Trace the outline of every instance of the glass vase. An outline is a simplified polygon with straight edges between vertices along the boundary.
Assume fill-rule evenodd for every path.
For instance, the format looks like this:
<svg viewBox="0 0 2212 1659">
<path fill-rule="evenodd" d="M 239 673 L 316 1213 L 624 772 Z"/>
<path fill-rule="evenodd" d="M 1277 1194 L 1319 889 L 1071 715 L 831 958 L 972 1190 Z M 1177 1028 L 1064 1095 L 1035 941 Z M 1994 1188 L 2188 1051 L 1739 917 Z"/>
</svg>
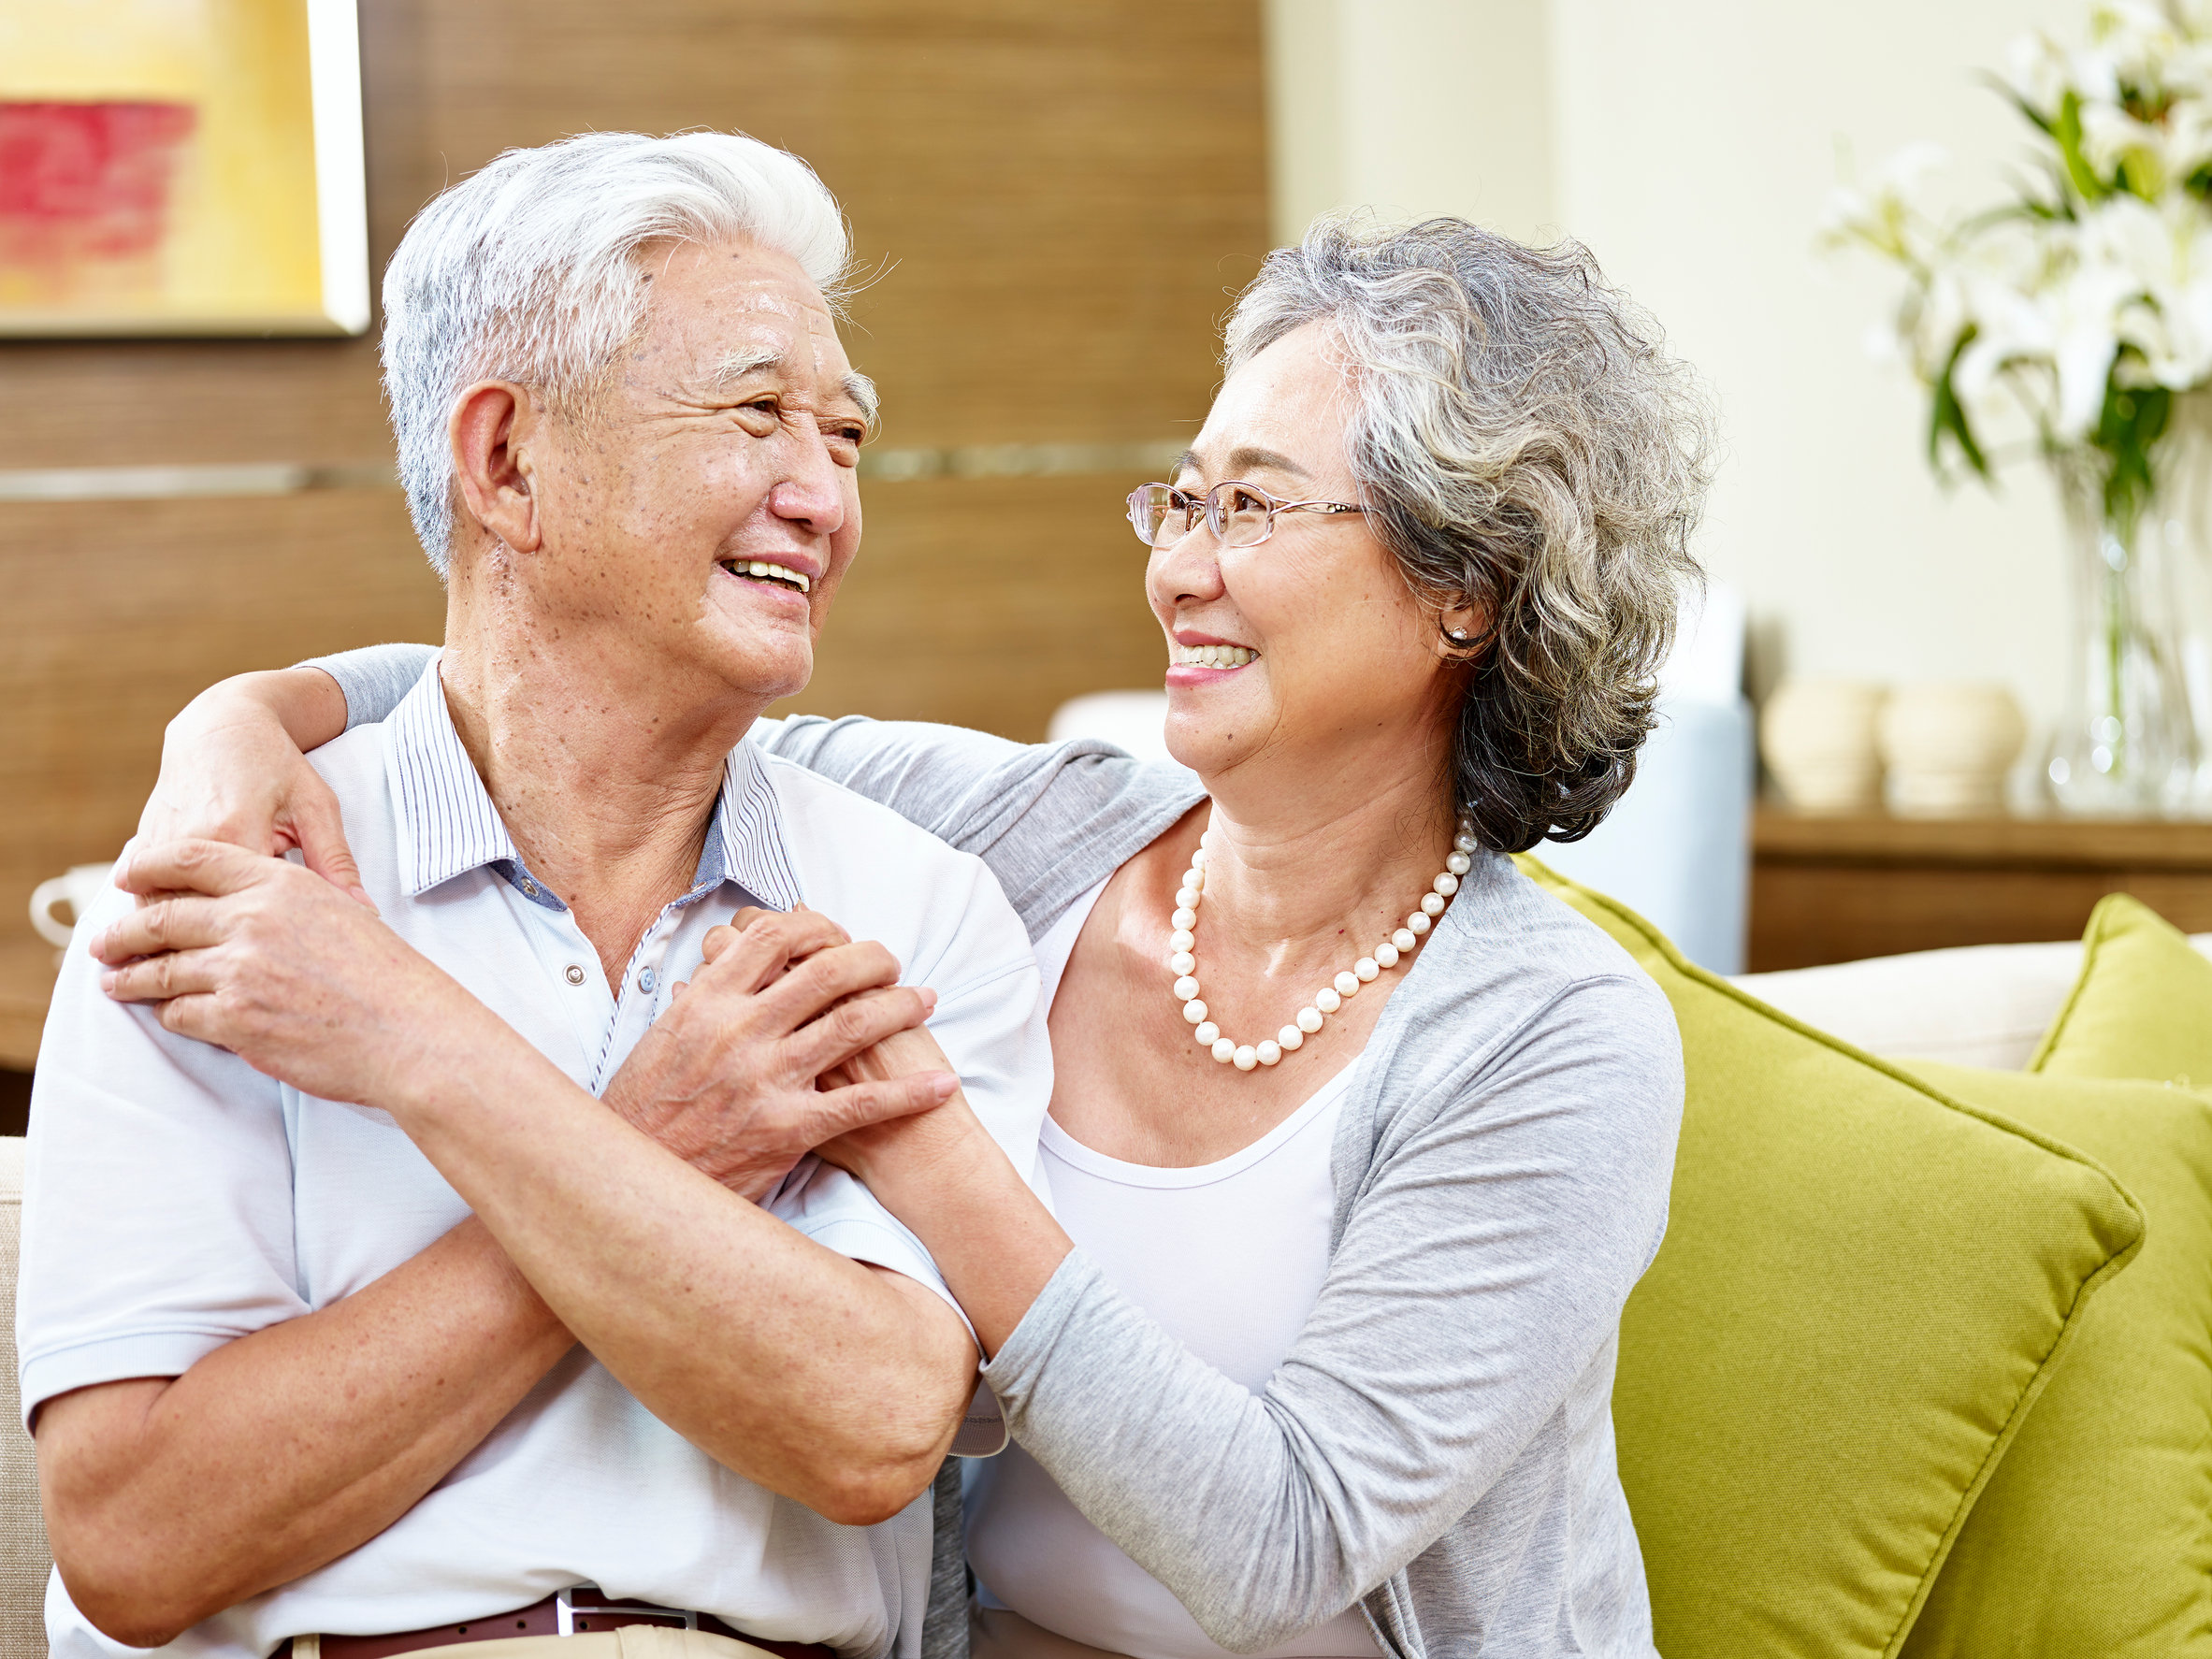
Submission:
<svg viewBox="0 0 2212 1659">
<path fill-rule="evenodd" d="M 2106 514 L 2102 472 L 2086 459 L 2060 455 L 2054 463 L 2065 512 L 2072 572 L 2072 644 L 2067 702 L 2047 755 L 2046 778 L 2056 806 L 2068 815 L 2145 817 L 2186 816 L 2198 806 L 2200 748 L 2184 678 L 2172 585 L 2174 564 L 2167 555 L 2168 505 L 2155 496 L 2130 518 Z"/>
</svg>

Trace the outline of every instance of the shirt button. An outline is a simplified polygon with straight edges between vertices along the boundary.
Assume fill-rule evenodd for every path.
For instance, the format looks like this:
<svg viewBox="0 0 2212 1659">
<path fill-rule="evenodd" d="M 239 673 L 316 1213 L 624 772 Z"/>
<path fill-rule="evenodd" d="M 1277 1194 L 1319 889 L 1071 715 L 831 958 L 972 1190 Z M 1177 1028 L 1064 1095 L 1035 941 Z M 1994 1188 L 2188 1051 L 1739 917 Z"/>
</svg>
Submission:
<svg viewBox="0 0 2212 1659">
<path fill-rule="evenodd" d="M 649 995 L 654 991 L 656 977 L 653 970 L 648 967 L 640 972 L 637 981 L 638 988 L 642 993 Z"/>
<path fill-rule="evenodd" d="M 526 878 L 521 884 L 522 890 L 528 896 L 536 897 L 538 893 L 538 888 L 535 883 Z"/>
<path fill-rule="evenodd" d="M 578 964 L 571 964 L 565 970 L 565 977 L 571 986 L 582 986 L 587 977 L 584 967 Z"/>
</svg>

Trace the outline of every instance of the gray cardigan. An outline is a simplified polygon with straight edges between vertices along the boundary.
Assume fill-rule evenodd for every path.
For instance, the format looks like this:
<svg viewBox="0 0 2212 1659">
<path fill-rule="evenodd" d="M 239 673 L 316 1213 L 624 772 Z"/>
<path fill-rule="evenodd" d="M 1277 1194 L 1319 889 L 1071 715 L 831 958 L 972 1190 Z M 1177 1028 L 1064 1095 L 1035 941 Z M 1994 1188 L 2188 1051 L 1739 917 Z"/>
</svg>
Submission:
<svg viewBox="0 0 2212 1659">
<path fill-rule="evenodd" d="M 1337 1194 L 1328 1277 L 1298 1342 L 1259 1396 L 1214 1372 L 1122 1297 L 1080 1250 L 1070 1255 L 985 1373 L 1016 1437 L 1096 1525 L 1178 1596 L 1214 1641 L 1244 1652 L 1275 1645 L 1359 1601 L 1393 1659 L 1653 1654 L 1648 1597 L 1635 1535 L 1616 1471 L 1610 1407 L 1620 1310 L 1662 1235 L 1684 1087 L 1679 1037 L 1666 999 L 1613 942 L 1495 856 L 1482 857 L 1388 1003 L 1361 1059 L 1332 1154 Z M 891 807 L 989 864 L 1035 937 L 1080 895 L 1178 820 L 1201 795 L 1189 772 L 1142 765 L 1100 743 L 1026 746 L 960 729 L 800 717 L 758 727 L 754 741 Z M 422 648 L 384 647 L 326 660 L 357 720 L 381 718 L 422 668 Z"/>
</svg>

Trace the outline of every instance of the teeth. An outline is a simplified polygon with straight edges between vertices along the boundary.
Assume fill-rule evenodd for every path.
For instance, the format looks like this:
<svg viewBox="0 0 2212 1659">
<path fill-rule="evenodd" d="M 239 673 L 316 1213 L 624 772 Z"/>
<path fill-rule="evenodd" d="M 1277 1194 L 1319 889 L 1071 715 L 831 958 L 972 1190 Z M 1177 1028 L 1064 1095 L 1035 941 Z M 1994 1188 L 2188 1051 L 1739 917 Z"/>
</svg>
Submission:
<svg viewBox="0 0 2212 1659">
<path fill-rule="evenodd" d="M 1256 650 L 1232 645 L 1210 645 L 1190 646 L 1172 644 L 1171 649 L 1171 663 L 1176 666 L 1197 666 L 1219 669 L 1237 668 L 1256 659 L 1260 654 Z"/>
<path fill-rule="evenodd" d="M 735 574 L 781 581 L 796 586 L 802 594 L 811 593 L 811 581 L 805 574 L 780 565 L 757 561 L 725 561 L 722 567 Z"/>
</svg>

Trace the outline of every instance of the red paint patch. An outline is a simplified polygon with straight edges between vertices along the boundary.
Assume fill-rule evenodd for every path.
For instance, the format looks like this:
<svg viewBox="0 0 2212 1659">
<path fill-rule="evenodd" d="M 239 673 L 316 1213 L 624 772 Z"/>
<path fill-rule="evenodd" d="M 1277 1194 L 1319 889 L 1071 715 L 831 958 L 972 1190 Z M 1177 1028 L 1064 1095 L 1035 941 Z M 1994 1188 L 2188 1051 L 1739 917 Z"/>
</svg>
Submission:
<svg viewBox="0 0 2212 1659">
<path fill-rule="evenodd" d="M 179 153 L 195 130 L 197 111 L 189 104 L 148 101 L 116 102 L 0 102 L 0 264 L 50 267 L 136 258 L 157 251 L 166 231 L 170 188 Z"/>
</svg>

